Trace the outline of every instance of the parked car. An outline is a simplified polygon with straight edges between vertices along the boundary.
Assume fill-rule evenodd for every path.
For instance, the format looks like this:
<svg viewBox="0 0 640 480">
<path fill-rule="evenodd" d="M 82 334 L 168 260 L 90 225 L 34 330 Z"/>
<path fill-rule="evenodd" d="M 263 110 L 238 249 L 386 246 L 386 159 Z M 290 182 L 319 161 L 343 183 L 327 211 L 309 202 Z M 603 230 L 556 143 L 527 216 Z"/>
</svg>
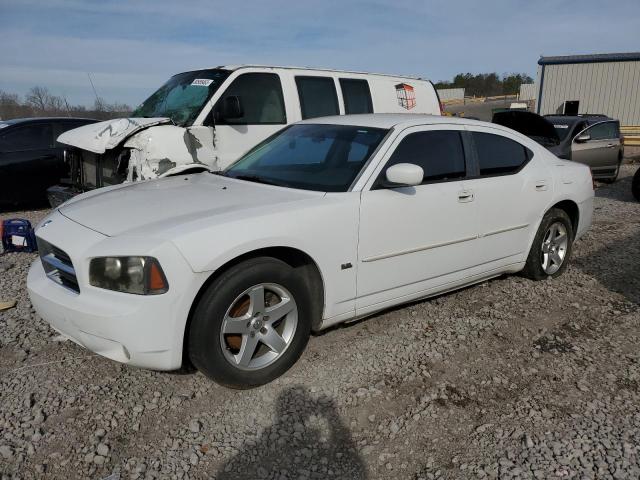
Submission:
<svg viewBox="0 0 640 480">
<path fill-rule="evenodd" d="M 632 193 L 636 200 L 640 201 L 640 168 L 639 168 L 634 175 L 633 179 L 632 180 Z"/>
<path fill-rule="evenodd" d="M 612 182 L 617 178 L 624 154 L 619 122 L 604 115 L 579 115 L 575 116 L 561 115 L 547 115 L 543 117 L 531 112 L 507 111 L 494 114 L 492 122 L 506 126 L 526 135 L 540 143 L 560 158 L 566 159 L 586 164 L 590 167 L 594 178 L 601 181 Z"/>
<path fill-rule="evenodd" d="M 73 182 L 52 189 L 51 195 L 60 202 L 79 192 L 116 184 L 182 173 L 225 168 L 242 154 L 288 124 L 304 119 L 336 114 L 389 113 L 399 112 L 441 114 L 437 93 L 431 82 L 416 78 L 315 69 L 254 66 L 229 66 L 181 73 L 174 76 L 133 112 L 133 117 L 102 122 L 60 136 L 59 141 L 75 148 L 70 150 L 73 167 Z"/>
<path fill-rule="evenodd" d="M 62 178 L 68 175 L 69 166 L 64 162 L 64 146 L 55 141 L 57 136 L 68 130 L 95 122 L 95 119 L 65 118 L 26 118 L 0 121 L 0 205 L 5 207 L 26 203 L 32 204 L 45 202 L 47 188 L 60 182 Z"/>
<path fill-rule="evenodd" d="M 52 326 L 81 345 L 111 359 L 133 365 L 161 370 L 178 369 L 186 358 L 214 381 L 239 388 L 267 383 L 285 372 L 300 356 L 312 331 L 505 274 L 521 271 L 534 280 L 556 277 L 564 272 L 574 243 L 591 225 L 594 192 L 588 167 L 559 159 L 535 142 L 507 128 L 471 120 L 425 115 L 356 115 L 301 121 L 268 138 L 222 172 L 184 175 L 147 182 L 110 187 L 81 195 L 51 213 L 36 229 L 41 258 L 33 263 L 28 276 L 29 297 L 38 313 Z"/>
</svg>

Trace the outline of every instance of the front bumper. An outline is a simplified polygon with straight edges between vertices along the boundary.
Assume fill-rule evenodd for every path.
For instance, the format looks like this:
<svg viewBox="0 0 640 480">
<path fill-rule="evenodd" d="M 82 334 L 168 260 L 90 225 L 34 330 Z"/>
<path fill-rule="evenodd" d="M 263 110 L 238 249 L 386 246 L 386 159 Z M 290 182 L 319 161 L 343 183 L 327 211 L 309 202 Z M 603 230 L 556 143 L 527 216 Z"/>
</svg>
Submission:
<svg viewBox="0 0 640 480">
<path fill-rule="evenodd" d="M 109 359 L 135 366 L 159 370 L 172 370 L 181 367 L 184 330 L 190 307 L 197 290 L 198 275 L 193 272 L 174 246 L 167 242 L 146 253 L 158 258 L 169 281 L 169 290 L 166 294 L 149 296 L 128 294 L 92 287 L 88 282 L 88 264 L 91 257 L 101 255 L 120 255 L 125 248 L 131 249 L 130 255 L 142 254 L 145 247 L 136 245 L 150 242 L 149 238 L 138 241 L 127 239 L 128 247 L 119 244 L 125 239 L 105 237 L 56 213 L 51 216 L 53 222 L 45 228 L 39 229 L 36 234 L 48 242 L 65 250 L 74 263 L 80 288 L 79 294 L 55 282 L 46 275 L 40 259 L 33 262 L 28 275 L 27 286 L 31 301 L 37 313 L 55 329 L 78 344 Z"/>
</svg>

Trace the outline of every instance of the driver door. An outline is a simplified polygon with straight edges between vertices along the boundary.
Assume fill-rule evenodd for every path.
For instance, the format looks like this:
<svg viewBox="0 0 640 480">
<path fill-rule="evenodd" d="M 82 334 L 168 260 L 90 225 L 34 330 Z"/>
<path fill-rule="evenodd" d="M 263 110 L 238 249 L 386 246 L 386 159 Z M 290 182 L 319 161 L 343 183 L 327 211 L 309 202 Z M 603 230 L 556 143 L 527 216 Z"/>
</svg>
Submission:
<svg viewBox="0 0 640 480">
<path fill-rule="evenodd" d="M 277 73 L 244 73 L 235 78 L 218 100 L 213 108 L 208 124 L 215 124 L 214 141 L 218 168 L 225 168 L 236 160 L 244 153 L 282 128 L 287 124 L 287 119 L 281 81 Z M 241 107 L 241 115 L 234 118 L 224 118 L 222 105 L 227 97 L 238 97 Z"/>
<path fill-rule="evenodd" d="M 384 157 L 378 168 L 361 194 L 356 310 L 358 314 L 364 314 L 399 302 L 418 298 L 464 278 L 475 263 L 474 247 L 477 241 L 477 219 L 473 192 L 468 189 L 465 180 L 468 170 L 463 143 L 464 130 L 460 126 L 434 125 L 409 128 L 400 134 Z M 386 168 L 397 163 L 409 163 L 418 165 L 424 169 L 423 184 L 413 187 L 391 186 L 384 183 Z"/>
<path fill-rule="evenodd" d="M 572 160 L 588 165 L 597 173 L 598 169 L 605 169 L 616 168 L 619 160 L 619 152 L 621 147 L 619 135 L 618 123 L 614 121 L 605 121 L 593 125 L 579 133 L 573 141 L 572 146 Z M 589 140 L 580 141 L 579 137 L 588 136 Z"/>
</svg>

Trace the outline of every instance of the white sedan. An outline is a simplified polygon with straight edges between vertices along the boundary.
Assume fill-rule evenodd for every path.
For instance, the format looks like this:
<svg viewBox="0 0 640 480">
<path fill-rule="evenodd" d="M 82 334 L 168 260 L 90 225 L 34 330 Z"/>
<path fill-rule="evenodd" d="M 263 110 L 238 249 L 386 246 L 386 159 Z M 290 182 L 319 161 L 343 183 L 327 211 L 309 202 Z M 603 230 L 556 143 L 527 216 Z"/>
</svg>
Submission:
<svg viewBox="0 0 640 480">
<path fill-rule="evenodd" d="M 190 362 L 215 381 L 234 387 L 257 386 L 280 376 L 301 356 L 311 332 L 397 305 L 477 283 L 502 274 L 520 272 L 535 281 L 560 275 L 566 268 L 573 242 L 582 236 L 591 224 L 594 193 L 589 167 L 559 159 L 533 141 L 505 127 L 470 120 L 424 115 L 354 115 L 307 120 L 288 127 L 260 144 L 223 172 L 194 174 L 96 190 L 65 203 L 45 219 L 36 230 L 41 256 L 31 267 L 27 284 L 34 307 L 55 329 L 86 348 L 119 362 L 166 371 Z"/>
</svg>

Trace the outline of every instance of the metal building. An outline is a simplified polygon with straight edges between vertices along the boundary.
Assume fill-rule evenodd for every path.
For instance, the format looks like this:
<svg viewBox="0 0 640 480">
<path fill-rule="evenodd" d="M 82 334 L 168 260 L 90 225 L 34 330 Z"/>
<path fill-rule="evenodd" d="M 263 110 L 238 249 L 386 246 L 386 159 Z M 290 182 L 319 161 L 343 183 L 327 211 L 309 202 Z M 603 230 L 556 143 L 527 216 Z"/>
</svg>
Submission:
<svg viewBox="0 0 640 480">
<path fill-rule="evenodd" d="M 535 100 L 537 96 L 537 89 L 535 83 L 524 83 L 520 85 L 518 97 L 519 100 L 523 100 L 527 101 L 531 100 Z"/>
<path fill-rule="evenodd" d="M 536 82 L 537 92 L 536 111 L 540 114 L 548 114 L 561 113 L 574 114 L 578 113 L 605 114 L 613 118 L 619 119 L 622 125 L 640 125 L 640 52 L 628 53 L 597 54 L 589 55 L 553 56 L 540 57 Z"/>
<path fill-rule="evenodd" d="M 437 91 L 440 101 L 445 102 L 455 100 L 464 100 L 465 92 L 465 88 L 448 88 L 446 89 L 438 89 Z"/>
</svg>

